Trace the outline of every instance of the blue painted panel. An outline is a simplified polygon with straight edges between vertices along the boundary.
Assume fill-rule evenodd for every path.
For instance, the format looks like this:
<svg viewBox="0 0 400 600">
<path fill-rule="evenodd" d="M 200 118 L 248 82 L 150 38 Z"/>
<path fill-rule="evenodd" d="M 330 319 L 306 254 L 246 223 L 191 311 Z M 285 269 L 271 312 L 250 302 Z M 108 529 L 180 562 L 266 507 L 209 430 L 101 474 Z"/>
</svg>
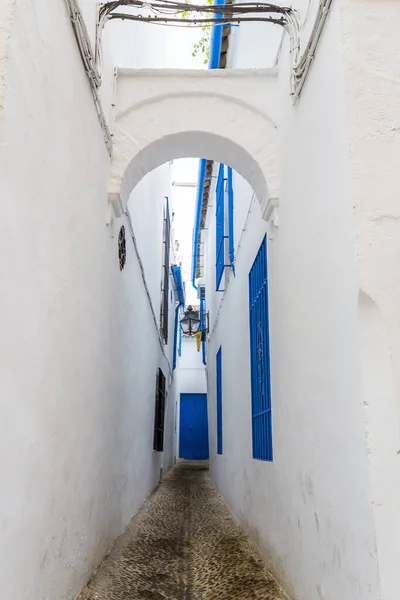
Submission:
<svg viewBox="0 0 400 600">
<path fill-rule="evenodd" d="M 234 275 L 235 275 L 234 254 L 234 198 L 233 185 L 232 168 L 228 166 L 227 173 L 228 201 L 228 212 L 229 242 L 229 256 L 231 268 Z"/>
<path fill-rule="evenodd" d="M 265 236 L 249 274 L 249 302 L 250 324 L 250 348 L 251 370 L 253 450 L 253 458 L 268 461 L 273 461 L 271 394 L 269 333 L 268 310 L 268 282 L 267 259 L 267 240 Z"/>
<path fill-rule="evenodd" d="M 224 174 L 225 168 L 223 164 L 220 164 L 216 188 L 216 291 L 221 291 L 220 286 L 225 266 L 225 241 L 227 237 L 225 234 L 225 197 L 224 182 L 225 184 Z"/>
<path fill-rule="evenodd" d="M 188 460 L 205 460 L 209 458 L 208 429 L 207 394 L 180 394 L 180 424 L 179 447 L 179 457 Z"/>
</svg>

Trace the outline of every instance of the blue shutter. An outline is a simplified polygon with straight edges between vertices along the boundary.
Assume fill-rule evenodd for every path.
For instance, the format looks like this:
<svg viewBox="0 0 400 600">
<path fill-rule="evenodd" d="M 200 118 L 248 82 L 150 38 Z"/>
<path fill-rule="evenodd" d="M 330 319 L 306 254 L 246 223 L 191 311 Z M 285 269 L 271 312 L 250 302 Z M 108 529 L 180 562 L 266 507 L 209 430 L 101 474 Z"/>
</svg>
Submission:
<svg viewBox="0 0 400 600">
<path fill-rule="evenodd" d="M 228 225 L 229 229 L 228 233 L 229 239 L 229 255 L 230 265 L 233 273 L 235 276 L 234 255 L 234 198 L 232 176 L 232 168 L 228 166 L 227 173 L 228 201 Z"/>
<path fill-rule="evenodd" d="M 221 292 L 220 288 L 221 280 L 223 275 L 225 264 L 225 204 L 224 199 L 224 165 L 220 164 L 216 188 L 216 290 Z"/>
<path fill-rule="evenodd" d="M 217 410 L 217 453 L 221 455 L 223 451 L 222 422 L 222 348 L 220 347 L 216 356 L 216 388 Z"/>
<path fill-rule="evenodd" d="M 235 275 L 234 258 L 234 198 L 232 178 L 232 169 L 227 166 L 227 176 L 225 179 L 225 166 L 220 164 L 217 180 L 216 189 L 216 291 L 225 291 L 220 289 L 221 282 L 225 267 L 230 267 Z M 228 213 L 228 224 L 226 233 L 225 214 L 225 191 L 224 187 L 225 181 L 227 181 L 228 201 L 227 205 Z M 225 258 L 225 240 L 228 240 L 229 263 L 227 264 Z"/>
<path fill-rule="evenodd" d="M 253 458 L 268 461 L 273 461 L 271 398 L 270 363 L 268 309 L 268 284 L 267 261 L 267 241 L 265 237 L 260 247 L 249 274 L 249 301 L 250 323 L 250 348 L 251 372 L 252 418 Z"/>
</svg>

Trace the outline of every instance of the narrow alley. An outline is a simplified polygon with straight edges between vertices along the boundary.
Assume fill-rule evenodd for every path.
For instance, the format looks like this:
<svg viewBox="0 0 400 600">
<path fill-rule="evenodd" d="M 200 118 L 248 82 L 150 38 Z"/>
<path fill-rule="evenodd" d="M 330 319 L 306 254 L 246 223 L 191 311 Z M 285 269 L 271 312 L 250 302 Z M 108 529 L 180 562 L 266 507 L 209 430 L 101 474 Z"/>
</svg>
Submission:
<svg viewBox="0 0 400 600">
<path fill-rule="evenodd" d="M 400 600 L 400 0 L 184 0 L 0 0 L 0 456 L 0 600 Z"/>
<path fill-rule="evenodd" d="M 278 584 L 268 572 L 255 547 L 243 532 L 220 496 L 210 482 L 207 461 L 201 462 L 180 462 L 173 468 L 139 511 L 82 593 L 79 600 L 203 600 L 282 600 L 286 597 Z"/>
</svg>

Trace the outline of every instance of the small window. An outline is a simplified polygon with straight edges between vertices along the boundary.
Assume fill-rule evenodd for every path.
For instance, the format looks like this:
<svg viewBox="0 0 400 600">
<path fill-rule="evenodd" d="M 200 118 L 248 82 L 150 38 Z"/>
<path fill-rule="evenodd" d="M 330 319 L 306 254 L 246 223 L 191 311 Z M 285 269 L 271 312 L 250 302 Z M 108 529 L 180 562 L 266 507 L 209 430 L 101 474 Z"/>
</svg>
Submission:
<svg viewBox="0 0 400 600">
<path fill-rule="evenodd" d="M 119 266 L 121 271 L 123 270 L 126 262 L 126 247 L 125 228 L 126 227 L 122 226 L 119 233 L 118 240 L 118 246 Z"/>
<path fill-rule="evenodd" d="M 222 281 L 226 267 L 230 267 L 234 275 L 235 272 L 234 261 L 234 198 L 232 178 L 232 169 L 221 164 L 219 170 L 216 187 L 216 291 L 224 291 L 224 287 Z"/>
<path fill-rule="evenodd" d="M 164 439 L 164 421 L 165 415 L 166 393 L 166 379 L 161 369 L 158 369 L 156 387 L 155 405 L 154 436 L 153 447 L 154 451 L 160 452 L 163 451 Z"/>
<path fill-rule="evenodd" d="M 220 347 L 216 356 L 216 389 L 217 411 L 217 453 L 222 455 L 223 451 L 223 443 L 222 420 L 222 348 Z"/>
<path fill-rule="evenodd" d="M 208 326 L 208 321 L 206 309 L 206 299 L 205 286 L 199 286 L 200 306 L 200 328 L 202 332 L 201 345 L 202 343 L 202 361 L 205 366 L 206 364 L 206 338 Z"/>
<path fill-rule="evenodd" d="M 164 207 L 164 217 L 163 240 L 163 252 L 162 269 L 161 290 L 160 323 L 160 327 L 161 335 L 165 344 L 168 344 L 168 320 L 169 298 L 169 286 L 170 264 L 170 243 L 171 231 L 169 207 L 168 199 L 166 196 Z"/>
<path fill-rule="evenodd" d="M 270 363 L 269 333 L 268 304 L 267 241 L 265 236 L 249 274 L 250 351 L 251 373 L 252 423 L 253 458 L 266 461 L 273 461 L 271 398 Z"/>
</svg>

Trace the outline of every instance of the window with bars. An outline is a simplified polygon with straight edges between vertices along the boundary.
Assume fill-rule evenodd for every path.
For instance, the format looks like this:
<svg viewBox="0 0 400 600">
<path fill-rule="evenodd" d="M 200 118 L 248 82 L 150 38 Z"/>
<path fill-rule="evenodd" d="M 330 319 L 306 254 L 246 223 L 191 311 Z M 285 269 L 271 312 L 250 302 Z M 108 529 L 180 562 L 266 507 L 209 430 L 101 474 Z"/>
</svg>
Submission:
<svg viewBox="0 0 400 600">
<path fill-rule="evenodd" d="M 171 228 L 168 197 L 165 197 L 163 227 L 163 251 L 162 270 L 161 293 L 160 320 L 160 329 L 161 335 L 165 344 L 168 344 L 168 320 L 169 298 L 170 259 L 170 246 Z"/>
<path fill-rule="evenodd" d="M 155 406 L 154 431 L 153 446 L 154 451 L 160 452 L 163 451 L 164 441 L 164 423 L 165 415 L 166 393 L 166 379 L 161 369 L 158 368 L 156 385 Z"/>
<path fill-rule="evenodd" d="M 216 389 L 217 411 L 217 453 L 222 455 L 223 451 L 223 442 L 222 419 L 222 347 L 220 347 L 216 356 Z"/>
<path fill-rule="evenodd" d="M 202 332 L 201 345 L 202 343 L 202 361 L 205 366 L 206 364 L 206 336 L 207 326 L 206 299 L 205 286 L 199 286 L 200 306 L 200 328 Z"/>
<path fill-rule="evenodd" d="M 230 267 L 234 274 L 234 198 L 232 176 L 232 169 L 221 164 L 219 169 L 216 187 L 216 291 L 224 291 L 222 283 L 224 273 L 226 267 Z"/>
<path fill-rule="evenodd" d="M 273 461 L 271 398 L 270 363 L 269 332 L 268 304 L 267 240 L 265 236 L 249 273 L 249 297 L 250 333 L 251 386 L 252 406 L 252 428 L 253 458 L 266 461 Z"/>
</svg>

